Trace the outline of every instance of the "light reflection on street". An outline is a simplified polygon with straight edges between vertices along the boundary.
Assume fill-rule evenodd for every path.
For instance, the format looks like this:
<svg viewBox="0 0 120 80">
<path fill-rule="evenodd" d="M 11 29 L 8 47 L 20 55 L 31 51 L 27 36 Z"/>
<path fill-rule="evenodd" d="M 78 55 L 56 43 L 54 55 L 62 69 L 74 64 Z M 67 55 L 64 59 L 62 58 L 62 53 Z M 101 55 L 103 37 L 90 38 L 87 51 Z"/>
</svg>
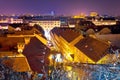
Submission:
<svg viewBox="0 0 120 80">
<path fill-rule="evenodd" d="M 120 74 L 119 76 L 120 72 L 120 66 L 119 64 L 115 66 L 113 64 L 101 65 L 84 64 L 77 65 L 73 64 L 70 65 L 72 66 L 63 66 L 59 68 L 55 68 L 57 69 L 53 70 L 52 75 L 52 79 L 50 80 L 120 80 Z"/>
</svg>

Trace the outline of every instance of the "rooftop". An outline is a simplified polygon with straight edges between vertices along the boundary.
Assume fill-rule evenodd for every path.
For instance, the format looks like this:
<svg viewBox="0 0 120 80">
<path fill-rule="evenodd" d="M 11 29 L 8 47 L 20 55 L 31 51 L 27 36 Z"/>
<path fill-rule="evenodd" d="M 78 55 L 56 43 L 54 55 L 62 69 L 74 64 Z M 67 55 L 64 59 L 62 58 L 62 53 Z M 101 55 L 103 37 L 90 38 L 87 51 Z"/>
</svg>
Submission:
<svg viewBox="0 0 120 80">
<path fill-rule="evenodd" d="M 106 55 L 107 53 L 107 51 L 110 46 L 107 44 L 99 40 L 95 39 L 91 37 L 86 37 L 81 40 L 76 44 L 74 45 L 87 56 L 92 59 L 92 60 L 96 62 Z"/>
<path fill-rule="evenodd" d="M 69 28 L 57 28 L 57 27 L 53 29 L 52 32 L 53 33 L 57 34 L 57 35 L 62 37 L 67 41 L 70 43 L 72 41 L 80 35 L 80 34 L 74 31 L 72 27 L 71 29 Z"/>
<path fill-rule="evenodd" d="M 32 39 L 31 37 L 30 43 L 27 45 L 26 45 L 24 50 L 23 53 L 27 58 L 29 64 L 32 70 L 39 73 L 43 73 L 42 68 L 43 70 L 43 65 L 44 67 L 46 63 L 47 65 L 49 61 L 47 60 L 48 58 L 49 52 L 49 48 L 46 46 L 35 37 L 33 37 Z"/>
<path fill-rule="evenodd" d="M 7 59 L 3 60 L 3 64 L 10 68 L 12 68 L 14 71 L 19 72 L 25 72 L 30 71 L 30 68 L 28 63 L 26 57 L 8 57 Z"/>
</svg>

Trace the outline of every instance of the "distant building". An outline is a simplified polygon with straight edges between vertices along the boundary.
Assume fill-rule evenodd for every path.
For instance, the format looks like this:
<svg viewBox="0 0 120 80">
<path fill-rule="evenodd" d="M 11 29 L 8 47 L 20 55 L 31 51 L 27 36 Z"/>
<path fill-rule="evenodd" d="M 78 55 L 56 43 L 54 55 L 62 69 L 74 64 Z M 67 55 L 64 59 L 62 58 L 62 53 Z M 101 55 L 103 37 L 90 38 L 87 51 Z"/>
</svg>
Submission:
<svg viewBox="0 0 120 80">
<path fill-rule="evenodd" d="M 92 21 L 96 26 L 107 25 L 111 26 L 112 25 L 116 25 L 117 23 L 116 19 L 113 17 L 104 17 L 99 20 L 92 20 Z"/>
<path fill-rule="evenodd" d="M 44 30 L 48 30 L 49 31 L 55 27 L 60 27 L 60 20 L 55 19 L 51 20 L 53 19 L 49 20 L 51 19 L 47 20 L 43 19 L 44 20 L 32 20 L 29 24 L 30 26 L 34 26 L 36 24 L 40 25 Z"/>
<path fill-rule="evenodd" d="M 2 19 L 1 18 L 0 23 L 7 23 L 11 24 L 16 23 L 23 23 L 23 19 L 11 18 L 5 18 L 7 19 Z"/>
<path fill-rule="evenodd" d="M 73 18 L 85 18 L 86 16 L 86 14 L 85 13 L 81 13 L 78 15 L 73 16 Z"/>
<path fill-rule="evenodd" d="M 23 23 L 23 19 L 17 19 L 11 18 L 9 22 L 9 23 L 13 24 L 14 23 Z"/>
<path fill-rule="evenodd" d="M 97 12 L 90 12 L 90 16 L 93 17 L 95 17 L 99 15 Z"/>
<path fill-rule="evenodd" d="M 8 23 L 8 19 L 0 19 L 0 23 Z"/>
<path fill-rule="evenodd" d="M 8 30 L 8 28 L 9 24 L 7 23 L 0 23 L 0 30 Z"/>
<path fill-rule="evenodd" d="M 71 18 L 69 19 L 68 20 L 68 27 L 73 28 L 75 28 L 77 23 L 85 19 L 77 18 Z"/>
<path fill-rule="evenodd" d="M 60 27 L 61 25 L 61 24 L 60 20 L 56 19 L 44 19 L 42 20 L 32 20 L 29 24 L 30 26 L 34 26 L 36 24 L 40 25 L 44 30 L 45 32 L 45 36 L 48 37 L 46 38 L 50 40 L 50 36 L 49 32 L 55 27 Z"/>
<path fill-rule="evenodd" d="M 88 29 L 92 29 L 96 30 L 97 27 L 90 21 L 82 20 L 78 21 L 78 22 L 75 27 L 76 31 L 80 32 L 81 31 L 87 31 Z"/>
</svg>

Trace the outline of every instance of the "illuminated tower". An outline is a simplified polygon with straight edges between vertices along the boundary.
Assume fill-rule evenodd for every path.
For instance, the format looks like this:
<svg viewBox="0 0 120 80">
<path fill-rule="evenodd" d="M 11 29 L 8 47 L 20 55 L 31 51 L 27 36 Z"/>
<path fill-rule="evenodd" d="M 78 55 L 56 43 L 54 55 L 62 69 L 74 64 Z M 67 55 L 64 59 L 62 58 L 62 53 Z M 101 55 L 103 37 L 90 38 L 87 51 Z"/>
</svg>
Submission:
<svg viewBox="0 0 120 80">
<path fill-rule="evenodd" d="M 53 11 L 51 11 L 51 15 L 54 16 L 55 14 L 55 12 Z"/>
<path fill-rule="evenodd" d="M 17 44 L 18 52 L 18 53 L 22 53 L 25 46 L 25 43 L 21 43 L 23 42 Z"/>
</svg>

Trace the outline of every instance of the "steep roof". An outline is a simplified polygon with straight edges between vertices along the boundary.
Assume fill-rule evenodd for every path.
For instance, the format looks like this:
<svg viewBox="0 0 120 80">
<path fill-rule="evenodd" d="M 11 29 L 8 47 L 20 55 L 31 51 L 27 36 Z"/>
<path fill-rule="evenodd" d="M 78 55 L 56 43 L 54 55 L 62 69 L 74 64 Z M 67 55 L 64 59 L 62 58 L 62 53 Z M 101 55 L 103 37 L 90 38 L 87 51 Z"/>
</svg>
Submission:
<svg viewBox="0 0 120 80">
<path fill-rule="evenodd" d="M 76 47 L 81 51 L 87 56 L 91 59 L 96 62 L 106 55 L 108 53 L 106 52 L 109 47 L 109 45 L 103 42 L 98 40 L 91 37 L 87 37 L 85 38 L 84 38 L 81 40 L 76 44 L 75 43 L 75 47 Z"/>
<path fill-rule="evenodd" d="M 50 32 L 57 34 L 57 35 L 62 37 L 67 41 L 70 43 L 72 41 L 80 35 L 80 34 L 76 32 L 72 29 L 68 28 L 55 28 Z"/>
<path fill-rule="evenodd" d="M 18 72 L 25 72 L 30 71 L 30 68 L 26 58 L 24 57 L 14 57 L 13 59 L 12 57 L 13 65 L 12 69 Z"/>
<path fill-rule="evenodd" d="M 33 37 L 32 39 L 31 37 L 30 43 L 27 45 L 26 45 L 24 50 L 23 53 L 27 58 L 29 64 L 31 68 L 34 72 L 43 73 L 42 69 L 44 68 L 42 67 L 46 65 L 44 64 L 48 64 L 49 60 L 48 62 L 47 58 L 48 60 L 49 48 L 46 46 L 35 37 Z M 46 63 L 43 63 L 43 59 L 45 62 Z"/>
</svg>

